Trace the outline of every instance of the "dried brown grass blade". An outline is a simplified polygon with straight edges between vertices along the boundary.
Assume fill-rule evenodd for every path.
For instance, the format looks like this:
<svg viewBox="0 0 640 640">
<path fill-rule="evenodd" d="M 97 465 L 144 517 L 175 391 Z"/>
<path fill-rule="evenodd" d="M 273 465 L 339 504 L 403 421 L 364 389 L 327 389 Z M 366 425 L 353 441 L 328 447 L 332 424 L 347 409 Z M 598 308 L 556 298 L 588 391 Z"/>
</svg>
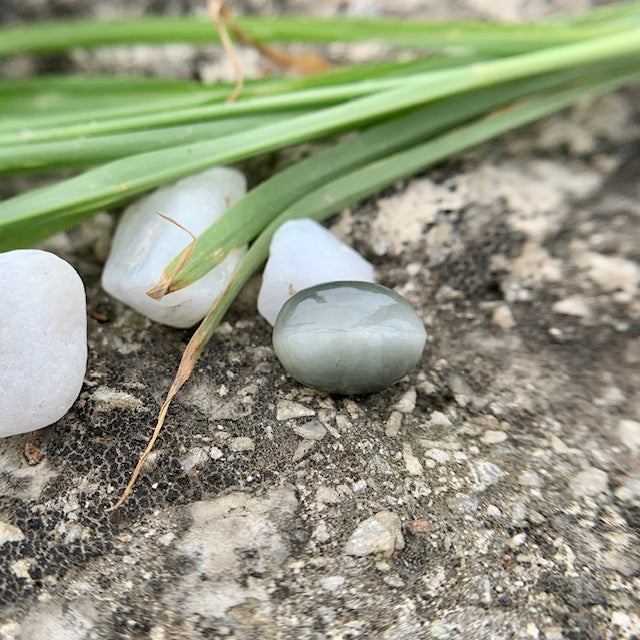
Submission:
<svg viewBox="0 0 640 640">
<path fill-rule="evenodd" d="M 240 94 L 244 86 L 244 73 L 236 52 L 234 47 L 229 37 L 227 29 L 227 23 L 231 17 L 231 13 L 223 3 L 217 0 L 209 0 L 208 6 L 210 14 L 215 24 L 223 47 L 232 64 L 236 80 L 236 84 L 232 92 L 226 100 L 227 103 L 234 102 Z"/>
<path fill-rule="evenodd" d="M 208 320 L 213 314 L 235 278 L 235 274 L 213 304 L 207 315 L 191 338 L 184 351 L 177 372 L 163 404 L 160 410 L 154 431 L 145 449 L 141 455 L 129 481 L 116 503 L 106 510 L 113 511 L 120 507 L 129 496 L 162 429 L 170 406 L 175 396 L 189 378 L 202 351 L 209 340 L 211 333 Z"/>
<path fill-rule="evenodd" d="M 165 269 L 158 282 L 150 289 L 145 293 L 154 300 L 159 300 L 165 295 L 171 292 L 171 287 L 173 280 L 184 267 L 190 258 L 193 252 L 197 238 L 191 231 L 175 220 L 164 214 L 156 211 L 157 215 L 168 221 L 187 233 L 192 239 L 189 245 L 183 251 L 177 265 L 172 277 L 169 277 Z"/>
<path fill-rule="evenodd" d="M 231 11 L 224 3 L 212 1 L 209 5 L 218 5 L 219 16 L 223 19 L 225 24 L 239 42 L 254 48 L 265 58 L 283 69 L 293 71 L 302 75 L 309 75 L 330 70 L 333 66 L 321 56 L 313 52 L 290 54 L 275 47 L 258 42 L 245 33 L 235 22 Z"/>
</svg>

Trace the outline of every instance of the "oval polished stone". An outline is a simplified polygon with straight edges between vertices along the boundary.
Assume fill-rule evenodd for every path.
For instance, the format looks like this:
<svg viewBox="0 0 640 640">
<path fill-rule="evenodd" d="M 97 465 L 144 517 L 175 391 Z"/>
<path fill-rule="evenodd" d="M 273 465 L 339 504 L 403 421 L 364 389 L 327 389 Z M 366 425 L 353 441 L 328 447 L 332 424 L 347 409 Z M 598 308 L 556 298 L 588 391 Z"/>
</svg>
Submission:
<svg viewBox="0 0 640 640">
<path fill-rule="evenodd" d="M 273 344 L 276 355 L 289 374 L 304 385 L 320 390 L 342 394 L 368 393 L 378 391 L 397 382 L 419 362 L 425 345 L 427 335 L 421 320 L 406 300 L 393 291 L 376 284 L 352 281 L 343 281 L 322 284 L 300 291 L 286 302 L 277 317 L 273 334 Z"/>
</svg>

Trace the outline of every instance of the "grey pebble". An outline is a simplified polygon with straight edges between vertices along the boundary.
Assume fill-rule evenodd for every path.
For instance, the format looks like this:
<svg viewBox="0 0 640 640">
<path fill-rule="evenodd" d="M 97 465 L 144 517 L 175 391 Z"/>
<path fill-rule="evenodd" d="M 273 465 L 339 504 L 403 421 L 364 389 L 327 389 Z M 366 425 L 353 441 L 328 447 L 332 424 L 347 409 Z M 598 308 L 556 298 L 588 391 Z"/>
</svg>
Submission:
<svg viewBox="0 0 640 640">
<path fill-rule="evenodd" d="M 300 291 L 288 300 L 279 313 L 274 327 L 273 342 L 275 353 L 289 374 L 304 385 L 327 392 L 343 394 L 371 393 L 385 388 L 397 382 L 417 364 L 421 357 L 426 341 L 426 332 L 421 320 L 406 300 L 396 293 L 382 286 L 369 283 L 344 281 L 323 284 Z"/>
</svg>

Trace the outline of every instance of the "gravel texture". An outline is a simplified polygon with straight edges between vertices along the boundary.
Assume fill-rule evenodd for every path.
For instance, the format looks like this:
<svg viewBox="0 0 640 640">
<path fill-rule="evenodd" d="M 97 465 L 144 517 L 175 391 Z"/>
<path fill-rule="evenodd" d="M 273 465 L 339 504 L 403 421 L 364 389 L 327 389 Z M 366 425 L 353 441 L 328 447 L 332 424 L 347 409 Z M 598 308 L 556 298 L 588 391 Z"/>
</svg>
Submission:
<svg viewBox="0 0 640 640">
<path fill-rule="evenodd" d="M 104 512 L 123 488 L 147 439 L 190 333 L 153 324 L 100 291 L 99 276 L 114 219 L 107 212 L 44 245 L 74 264 L 88 286 L 89 366 L 82 394 L 68 415 L 49 429 L 0 441 L 0 639 L 39 640 L 230 638 L 234 639 L 531 640 L 640 638 L 640 224 L 640 95 L 637 88 L 602 97 L 482 146 L 342 213 L 331 221 L 334 230 L 376 265 L 380 282 L 404 295 L 418 310 L 430 337 L 421 365 L 396 386 L 371 396 L 346 398 L 311 392 L 287 378 L 272 351 L 270 326 L 256 312 L 257 279 L 241 295 L 169 412 L 166 427 L 129 501 L 115 513 Z M 189 76 L 224 74 L 219 52 L 186 48 L 85 53 L 7 63 L 5 73 L 51 68 L 97 70 L 108 64 Z M 531 19 L 551 11 L 584 9 L 588 2 L 459 0 L 451 3 L 328 1 L 321 11 Z M 3 1 L 2 18 L 25 21 L 36 16 L 185 11 L 196 2 Z M 311 11 L 314 2 L 238 1 L 238 11 Z M 3 195 L 25 187 L 29 180 L 3 181 Z M 357 59 L 362 50 L 335 47 L 334 53 Z"/>
</svg>

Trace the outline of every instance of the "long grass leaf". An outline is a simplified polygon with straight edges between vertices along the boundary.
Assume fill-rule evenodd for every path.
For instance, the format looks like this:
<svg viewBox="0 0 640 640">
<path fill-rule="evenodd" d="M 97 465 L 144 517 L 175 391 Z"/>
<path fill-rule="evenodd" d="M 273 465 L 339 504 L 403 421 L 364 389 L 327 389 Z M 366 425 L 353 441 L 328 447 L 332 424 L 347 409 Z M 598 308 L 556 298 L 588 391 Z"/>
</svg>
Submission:
<svg viewBox="0 0 640 640">
<path fill-rule="evenodd" d="M 335 18 L 277 16 L 247 16 L 238 18 L 237 25 L 251 38 L 264 42 L 351 42 L 367 40 L 379 40 L 392 45 L 421 47 L 433 50 L 455 46 L 468 48 L 475 51 L 516 53 L 600 36 L 613 32 L 619 25 L 605 22 L 584 20 L 569 30 L 551 22 L 524 25 L 477 22 L 431 22 L 363 19 L 343 17 Z M 218 39 L 211 21 L 206 18 L 159 16 L 110 21 L 67 21 L 45 22 L 3 29 L 0 41 L 0 56 L 8 55 L 62 51 L 74 47 L 93 47 L 118 44 L 182 42 L 196 44 L 212 43 Z M 627 14 L 627 24 L 637 24 L 637 2 Z"/>
<path fill-rule="evenodd" d="M 18 145 L 7 145 L 0 148 L 3 158 L 0 162 L 0 174 L 41 171 L 65 168 L 86 167 L 147 151 L 218 138 L 237 132 L 249 130 L 300 115 L 300 111 L 288 111 L 283 113 L 273 113 L 215 120 L 211 122 L 205 122 L 101 136 L 75 138 L 70 140 Z"/>
<path fill-rule="evenodd" d="M 225 101 L 234 86 L 220 82 L 213 86 L 204 86 L 198 82 L 151 82 L 149 78 L 137 79 L 138 90 L 132 78 L 74 77 L 57 76 L 52 79 L 39 77 L 14 81 L 0 81 L 0 116 L 0 129 L 8 135 L 13 128 L 14 136 L 7 141 L 12 142 L 24 138 L 24 130 L 29 132 L 28 142 L 38 139 L 37 130 L 41 128 L 55 129 L 54 135 L 58 139 L 80 135 L 87 135 L 89 131 L 76 128 L 60 132 L 61 125 L 117 119 L 126 116 L 173 111 L 172 122 L 183 124 L 189 121 L 187 114 L 178 110 L 191 106 Z M 483 60 L 477 56 L 415 58 L 409 61 L 371 63 L 348 66 L 301 78 L 270 78 L 246 81 L 242 99 L 344 84 L 372 78 L 389 78 L 476 62 Z M 118 125 L 108 130 L 113 131 L 124 128 Z M 159 126 L 171 124 L 164 121 Z M 81 89 L 84 82 L 87 90 Z M 146 128 L 152 123 L 146 121 Z"/>
<path fill-rule="evenodd" d="M 613 60 L 640 52 L 640 28 L 610 36 L 464 67 L 417 75 L 403 86 L 296 117 L 287 122 L 270 124 L 253 131 L 234 134 L 208 142 L 203 142 L 150 152 L 112 162 L 60 183 L 0 202 L 0 250 L 30 244 L 56 230 L 66 228 L 95 211 L 124 201 L 152 187 L 206 167 L 239 159 L 332 134 L 451 95 L 516 79 L 591 63 Z"/>
</svg>

